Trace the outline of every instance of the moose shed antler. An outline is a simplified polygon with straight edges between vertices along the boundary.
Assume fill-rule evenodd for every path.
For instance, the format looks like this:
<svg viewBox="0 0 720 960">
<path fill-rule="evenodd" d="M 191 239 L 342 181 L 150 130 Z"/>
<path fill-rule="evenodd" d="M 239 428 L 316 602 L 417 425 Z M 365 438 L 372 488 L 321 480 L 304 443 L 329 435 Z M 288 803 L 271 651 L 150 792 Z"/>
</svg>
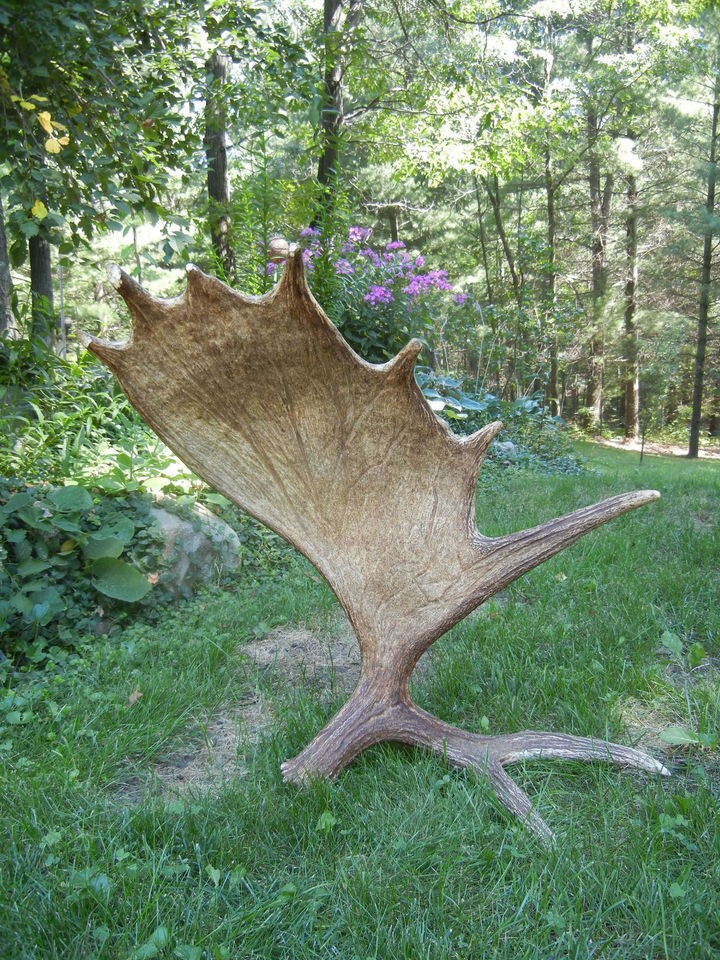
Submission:
<svg viewBox="0 0 720 960">
<path fill-rule="evenodd" d="M 132 404 L 172 450 L 214 488 L 288 540 L 314 564 L 335 591 L 357 635 L 363 660 L 358 686 L 340 711 L 299 755 L 281 765 L 285 779 L 298 783 L 311 776 L 334 777 L 366 747 L 386 739 L 426 748 L 453 763 L 488 776 L 499 800 L 547 840 L 552 833 L 504 769 L 505 765 L 539 756 L 602 761 L 663 773 L 664 767 L 644 752 L 577 736 L 532 732 L 485 737 L 454 728 L 418 708 L 409 698 L 408 681 L 417 661 L 433 642 L 490 596 L 599 525 L 660 496 L 652 490 L 619 495 L 531 529 L 497 538 L 484 537 L 475 527 L 476 480 L 485 452 L 502 424 L 492 423 L 469 437 L 457 437 L 433 414 L 414 380 L 414 365 L 422 344 L 414 339 L 390 362 L 376 366 L 357 357 L 314 300 L 306 283 L 300 251 L 289 259 L 278 287 L 262 298 L 245 297 L 189 266 L 185 294 L 172 300 L 157 300 L 116 267 L 113 278 L 133 317 L 132 337 L 124 345 L 89 339 L 88 347 L 112 369 Z"/>
</svg>

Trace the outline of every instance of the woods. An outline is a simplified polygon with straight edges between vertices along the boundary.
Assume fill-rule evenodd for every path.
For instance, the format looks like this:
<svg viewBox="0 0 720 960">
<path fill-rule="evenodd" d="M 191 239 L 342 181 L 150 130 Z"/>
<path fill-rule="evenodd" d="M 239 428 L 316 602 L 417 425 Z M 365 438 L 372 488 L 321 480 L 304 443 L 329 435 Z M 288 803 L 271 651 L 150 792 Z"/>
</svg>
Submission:
<svg viewBox="0 0 720 960">
<path fill-rule="evenodd" d="M 321 233 L 325 254 L 315 285 L 331 301 L 341 295 L 331 269 L 353 224 L 369 231 L 368 245 L 381 254 L 390 241 L 447 273 L 453 293 L 468 300 L 463 324 L 447 324 L 447 304 L 433 303 L 443 348 L 431 351 L 433 364 L 507 400 L 540 395 L 546 408 L 585 429 L 611 431 L 633 440 L 641 432 L 674 432 L 697 457 L 701 439 L 720 432 L 720 363 L 716 330 L 718 219 L 716 213 L 718 23 L 713 3 L 642 0 L 589 0 L 570 6 L 561 0 L 512 3 L 380 0 L 367 2 L 205 4 L 200 19 L 190 1 L 97 4 L 10 0 L 0 15 L 0 88 L 6 136 L 0 149 L 0 195 L 10 271 L 2 273 L 3 326 L 12 314 L 21 335 L 55 340 L 58 263 L 76 299 L 89 296 L 86 276 L 95 240 L 111 230 L 119 237 L 154 223 L 153 246 L 133 253 L 159 263 L 170 292 L 172 272 L 189 258 L 252 293 L 268 288 L 265 248 L 273 234 L 295 241 L 308 224 Z M 354 317 L 369 337 L 383 326 L 384 303 L 372 314 Z M 42 51 L 35 41 L 36 21 L 45 24 Z"/>
</svg>

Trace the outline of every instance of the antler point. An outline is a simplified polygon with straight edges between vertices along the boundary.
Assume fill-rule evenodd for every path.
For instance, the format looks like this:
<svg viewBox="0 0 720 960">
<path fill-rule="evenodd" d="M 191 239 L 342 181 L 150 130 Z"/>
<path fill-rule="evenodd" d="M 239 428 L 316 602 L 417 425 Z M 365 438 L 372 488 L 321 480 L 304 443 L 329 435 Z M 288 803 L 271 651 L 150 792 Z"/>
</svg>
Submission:
<svg viewBox="0 0 720 960">
<path fill-rule="evenodd" d="M 108 263 L 106 266 L 106 271 L 110 282 L 112 283 L 116 290 L 119 290 L 122 282 L 122 271 L 116 263 Z"/>
</svg>

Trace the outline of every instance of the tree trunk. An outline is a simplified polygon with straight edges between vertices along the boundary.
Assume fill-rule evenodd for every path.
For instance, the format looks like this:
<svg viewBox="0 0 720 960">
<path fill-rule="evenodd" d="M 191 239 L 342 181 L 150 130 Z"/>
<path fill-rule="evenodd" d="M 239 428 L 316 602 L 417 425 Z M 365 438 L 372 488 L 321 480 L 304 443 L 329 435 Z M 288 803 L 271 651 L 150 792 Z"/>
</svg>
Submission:
<svg viewBox="0 0 720 960">
<path fill-rule="evenodd" d="M 358 24 L 361 11 L 361 0 L 349 0 L 348 11 L 343 24 L 343 0 L 324 0 L 323 23 L 324 58 L 323 96 L 320 123 L 320 138 L 321 150 L 318 162 L 317 180 L 321 190 L 321 204 L 326 213 L 334 208 L 336 193 L 336 182 L 339 171 L 340 141 L 344 120 L 343 96 L 344 88 L 345 59 L 342 48 L 343 34 L 351 33 Z"/>
<path fill-rule="evenodd" d="M 546 335 L 549 346 L 549 369 L 546 387 L 546 401 L 551 414 L 556 416 L 559 410 L 558 399 L 558 355 L 555 311 L 557 300 L 557 282 L 556 265 L 557 243 L 557 221 L 555 205 L 555 186 L 553 173 L 552 156 L 549 141 L 545 147 L 544 177 L 545 181 L 547 226 L 547 256 L 545 302 L 545 317 Z"/>
<path fill-rule="evenodd" d="M 489 304 L 494 303 L 494 294 L 487 250 L 487 240 L 484 221 L 484 211 L 482 203 L 478 177 L 474 173 L 473 178 L 473 182 L 476 204 L 478 227 L 478 237 L 481 250 L 487 299 Z"/>
<path fill-rule="evenodd" d="M 715 84 L 709 157 L 708 188 L 705 208 L 706 212 L 701 274 L 693 389 L 692 410 L 690 427 L 688 457 L 696 459 L 699 455 L 699 446 L 705 373 L 705 363 L 708 333 L 713 254 L 715 202 L 716 192 L 718 156 L 717 152 L 718 126 L 720 115 L 720 79 L 716 78 Z"/>
<path fill-rule="evenodd" d="M 227 162 L 226 115 L 224 88 L 227 82 L 228 57 L 216 50 L 205 66 L 211 79 L 208 85 L 205 112 L 205 149 L 207 161 L 207 185 L 209 205 L 209 224 L 213 249 L 226 279 L 233 280 L 235 272 L 235 257 L 230 241 L 231 216 L 230 211 L 230 193 Z"/>
<path fill-rule="evenodd" d="M 0 198 L 0 337 L 6 335 L 13 336 L 17 334 L 12 307 L 13 284 L 10 269 L 2 201 Z"/>
<path fill-rule="evenodd" d="M 522 285 L 520 275 L 517 269 L 515 258 L 509 243 L 502 216 L 498 178 L 494 175 L 492 178 L 480 177 L 491 205 L 496 228 L 512 283 L 514 298 L 518 306 L 522 306 Z"/>
<path fill-rule="evenodd" d="M 556 310 L 557 306 L 557 212 L 555 208 L 555 194 L 558 187 L 555 180 L 550 129 L 548 128 L 545 140 L 544 173 L 545 185 L 545 211 L 547 215 L 547 264 L 545 268 L 545 337 L 548 343 L 549 359 L 548 377 L 545 388 L 545 402 L 552 415 L 557 416 L 560 409 L 558 398 L 558 347 Z M 554 51 L 555 39 L 552 18 L 548 17 L 545 26 L 545 65 L 543 71 L 543 98 L 550 108 L 550 87 L 555 56 Z"/>
<path fill-rule="evenodd" d="M 602 421 L 603 370 L 604 346 L 603 329 L 603 313 L 608 286 L 607 247 L 610 211 L 613 191 L 613 178 L 611 174 L 607 174 L 603 185 L 599 158 L 596 148 L 599 132 L 598 118 L 594 108 L 589 107 L 587 114 L 591 232 L 591 281 L 592 327 L 590 346 L 590 366 L 588 378 L 587 404 L 592 413 L 593 420 L 598 424 Z"/>
<path fill-rule="evenodd" d="M 387 206 L 387 212 L 390 229 L 391 239 L 392 242 L 398 242 L 399 238 L 398 221 L 398 208 L 394 205 Z"/>
<path fill-rule="evenodd" d="M 637 184 L 635 175 L 630 172 L 627 176 L 626 203 L 626 266 L 623 363 L 624 367 L 624 440 L 635 440 L 639 435 L 639 372 L 637 330 L 638 282 L 637 198 Z"/>
<path fill-rule="evenodd" d="M 55 343 L 53 281 L 50 243 L 39 234 L 29 239 L 30 270 L 32 334 L 42 338 L 51 349 Z"/>
</svg>

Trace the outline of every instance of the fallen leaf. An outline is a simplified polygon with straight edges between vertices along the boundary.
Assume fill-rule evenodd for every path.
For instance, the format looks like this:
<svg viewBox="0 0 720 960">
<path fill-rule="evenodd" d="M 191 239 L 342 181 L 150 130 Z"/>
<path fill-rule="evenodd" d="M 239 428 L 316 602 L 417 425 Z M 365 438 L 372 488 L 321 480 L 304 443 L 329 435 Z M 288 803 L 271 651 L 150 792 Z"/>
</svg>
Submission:
<svg viewBox="0 0 720 960">
<path fill-rule="evenodd" d="M 143 695 L 141 691 L 137 688 L 135 688 L 128 698 L 128 706 L 133 706 Z"/>
</svg>

